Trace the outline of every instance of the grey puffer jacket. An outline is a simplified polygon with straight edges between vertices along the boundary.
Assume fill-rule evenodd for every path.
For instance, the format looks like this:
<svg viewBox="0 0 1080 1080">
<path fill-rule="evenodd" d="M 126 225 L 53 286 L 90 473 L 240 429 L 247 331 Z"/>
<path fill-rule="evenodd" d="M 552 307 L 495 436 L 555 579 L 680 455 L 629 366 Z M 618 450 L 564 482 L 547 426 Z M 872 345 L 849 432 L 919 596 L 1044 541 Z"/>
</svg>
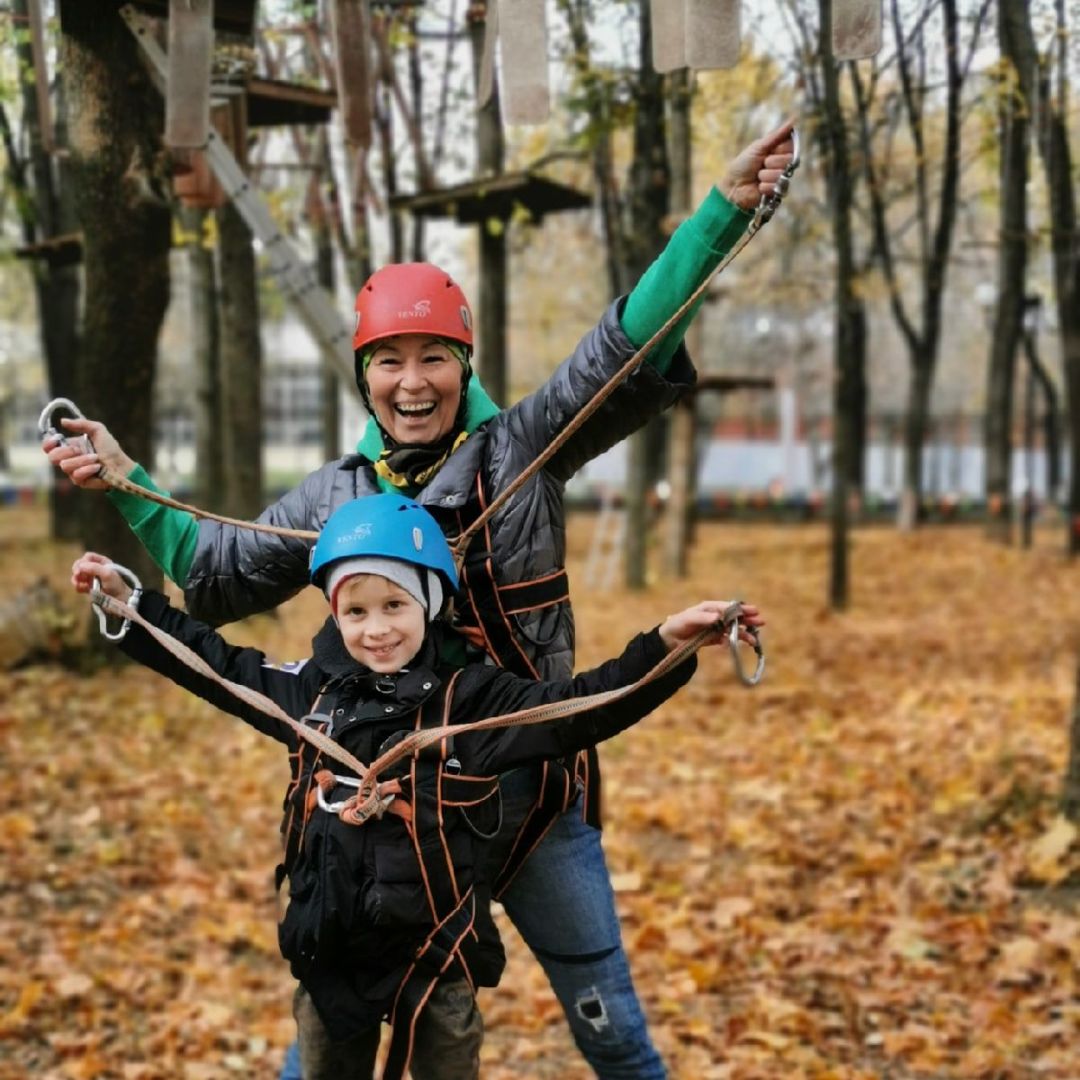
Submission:
<svg viewBox="0 0 1080 1080">
<path fill-rule="evenodd" d="M 478 476 L 487 502 L 494 498 L 539 454 L 636 350 L 621 328 L 617 300 L 542 387 L 474 432 L 416 497 L 452 537 L 460 530 L 459 511 L 476 508 Z M 684 348 L 679 347 L 665 376 L 643 363 L 553 459 L 492 519 L 487 530 L 495 579 L 499 585 L 531 581 L 563 570 L 565 560 L 564 483 L 583 465 L 634 432 L 673 403 L 694 383 L 695 373 Z M 217 625 L 277 606 L 308 583 L 308 542 L 255 532 L 204 520 L 200 522 L 196 551 L 184 590 L 188 611 L 198 619 Z M 259 516 L 259 521 L 291 528 L 318 530 L 341 503 L 380 491 L 370 461 L 353 454 L 318 469 Z M 574 624 L 568 600 L 538 609 L 508 616 L 515 640 L 544 679 L 566 678 L 573 672 Z M 486 540 L 483 532 L 473 541 L 469 561 L 482 556 Z"/>
</svg>

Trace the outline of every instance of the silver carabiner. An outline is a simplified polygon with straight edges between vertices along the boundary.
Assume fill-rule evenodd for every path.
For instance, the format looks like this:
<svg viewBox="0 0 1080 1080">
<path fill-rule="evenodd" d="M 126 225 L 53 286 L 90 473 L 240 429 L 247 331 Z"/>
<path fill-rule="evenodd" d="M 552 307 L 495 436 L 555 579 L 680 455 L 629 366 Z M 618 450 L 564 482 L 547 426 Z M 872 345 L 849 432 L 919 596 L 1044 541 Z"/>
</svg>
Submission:
<svg viewBox="0 0 1080 1080">
<path fill-rule="evenodd" d="M 772 193 L 762 196 L 749 229 L 751 235 L 770 220 L 780 206 L 789 188 L 791 180 L 801 161 L 801 142 L 797 129 L 793 128 L 791 134 L 793 146 L 793 158 L 776 182 Z"/>
<path fill-rule="evenodd" d="M 331 803 L 326 801 L 322 787 L 316 785 L 318 807 L 329 813 L 338 814 L 346 807 L 348 799 Z M 360 789 L 361 781 L 356 777 L 333 774 L 336 784 Z"/>
<path fill-rule="evenodd" d="M 119 631 L 113 632 L 108 631 L 108 615 L 104 609 L 104 599 L 109 596 L 102 590 L 100 579 L 95 576 L 89 599 L 95 608 L 101 634 L 109 641 L 119 642 L 126 636 L 131 624 L 130 618 L 123 618 Z M 134 572 L 121 565 L 111 562 L 107 566 L 115 571 L 132 587 L 133 591 L 127 605 L 137 610 L 142 591 L 141 581 Z"/>
<path fill-rule="evenodd" d="M 753 687 L 759 683 L 763 675 L 765 667 L 765 656 L 757 627 L 744 627 L 754 638 L 753 648 L 758 658 L 754 674 L 747 676 L 739 648 L 740 639 L 739 635 L 740 629 L 741 601 L 736 601 L 725 610 L 722 621 L 726 624 L 730 621 L 728 640 L 736 674 L 742 683 L 748 687 Z"/>
<path fill-rule="evenodd" d="M 55 437 L 61 445 L 73 447 L 83 453 L 95 453 L 93 444 L 87 435 L 69 436 L 53 423 L 53 414 L 61 409 L 71 413 L 75 419 L 87 419 L 75 403 L 66 398 L 55 398 L 46 405 L 39 416 L 38 425 L 40 438 Z"/>
</svg>

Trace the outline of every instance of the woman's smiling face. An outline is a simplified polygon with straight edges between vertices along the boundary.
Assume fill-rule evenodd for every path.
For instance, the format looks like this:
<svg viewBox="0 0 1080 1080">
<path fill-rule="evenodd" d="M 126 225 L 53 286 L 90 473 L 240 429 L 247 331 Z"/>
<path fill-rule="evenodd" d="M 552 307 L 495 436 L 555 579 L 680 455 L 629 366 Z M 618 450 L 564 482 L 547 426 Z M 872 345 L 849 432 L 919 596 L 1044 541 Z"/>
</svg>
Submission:
<svg viewBox="0 0 1080 1080">
<path fill-rule="evenodd" d="M 462 384 L 462 365 L 447 346 L 436 338 L 418 334 L 404 334 L 379 342 L 366 369 L 365 378 L 375 415 L 382 428 L 398 443 L 433 444 L 452 431 L 460 403 Z"/>
</svg>

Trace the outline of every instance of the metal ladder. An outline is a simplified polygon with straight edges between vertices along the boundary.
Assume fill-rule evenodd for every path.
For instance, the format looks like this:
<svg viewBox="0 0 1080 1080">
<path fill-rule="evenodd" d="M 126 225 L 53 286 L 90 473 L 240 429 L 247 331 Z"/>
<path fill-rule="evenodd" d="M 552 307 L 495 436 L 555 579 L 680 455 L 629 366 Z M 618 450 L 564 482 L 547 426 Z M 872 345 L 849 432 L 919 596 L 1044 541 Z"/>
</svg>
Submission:
<svg viewBox="0 0 1080 1080">
<path fill-rule="evenodd" d="M 261 245 L 274 278 L 321 349 L 326 360 L 355 398 L 360 400 L 355 378 L 350 331 L 329 294 L 318 282 L 313 269 L 302 260 L 274 222 L 267 206 L 217 132 L 211 126 L 205 151 L 207 161 L 225 192 Z M 125 5 L 119 12 L 141 48 L 156 86 L 164 95 L 168 68 L 168 57 L 154 33 L 154 20 L 137 12 L 131 5 Z"/>
<path fill-rule="evenodd" d="M 587 589 L 607 590 L 615 586 L 617 571 L 624 551 L 627 526 L 627 510 L 616 506 L 616 497 L 613 488 L 605 487 L 602 492 L 592 538 L 586 559 L 583 577 Z"/>
</svg>

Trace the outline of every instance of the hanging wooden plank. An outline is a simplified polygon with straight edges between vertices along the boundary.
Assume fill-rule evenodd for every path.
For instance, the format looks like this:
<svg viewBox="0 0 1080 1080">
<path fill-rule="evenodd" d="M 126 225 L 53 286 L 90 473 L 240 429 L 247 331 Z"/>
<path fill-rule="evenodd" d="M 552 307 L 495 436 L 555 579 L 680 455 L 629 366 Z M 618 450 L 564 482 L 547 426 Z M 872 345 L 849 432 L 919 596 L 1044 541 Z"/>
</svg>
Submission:
<svg viewBox="0 0 1080 1080">
<path fill-rule="evenodd" d="M 546 122 L 550 114 L 550 97 L 548 75 L 548 43 L 545 0 L 499 0 L 501 33 L 501 84 L 503 111 L 507 123 L 515 124 L 534 124 Z"/>
<path fill-rule="evenodd" d="M 733 68 L 738 60 L 740 45 L 741 0 L 685 0 L 685 59 L 688 66 L 695 69 Z"/>
<path fill-rule="evenodd" d="M 331 6 L 336 81 L 346 141 L 351 146 L 366 151 L 371 145 L 372 88 L 372 62 L 371 27 L 366 0 L 334 0 Z"/>
<path fill-rule="evenodd" d="M 210 81 L 214 39 L 213 22 L 213 0 L 172 0 L 169 7 L 165 145 L 173 149 L 190 150 L 206 146 L 209 130 Z"/>
<path fill-rule="evenodd" d="M 686 67 L 686 14 L 685 10 L 686 0 L 661 0 L 650 5 L 650 25 L 652 40 L 652 51 L 653 65 L 658 72 L 664 73 Z"/>
<path fill-rule="evenodd" d="M 882 48 L 882 0 L 833 0 L 832 20 L 832 39 L 834 56 L 839 60 L 857 60 L 874 56 Z"/>
</svg>

